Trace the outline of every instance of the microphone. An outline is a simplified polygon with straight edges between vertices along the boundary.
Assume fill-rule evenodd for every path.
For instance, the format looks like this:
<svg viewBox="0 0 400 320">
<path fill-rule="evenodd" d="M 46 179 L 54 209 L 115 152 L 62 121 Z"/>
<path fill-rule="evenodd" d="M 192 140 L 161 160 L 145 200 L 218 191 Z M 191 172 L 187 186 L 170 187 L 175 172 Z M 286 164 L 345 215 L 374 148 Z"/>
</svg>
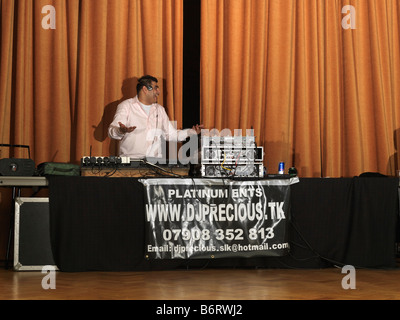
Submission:
<svg viewBox="0 0 400 320">
<path fill-rule="evenodd" d="M 158 115 L 159 117 L 158 113 L 158 109 L 157 107 L 156 120 L 156 129 L 158 129 Z"/>
</svg>

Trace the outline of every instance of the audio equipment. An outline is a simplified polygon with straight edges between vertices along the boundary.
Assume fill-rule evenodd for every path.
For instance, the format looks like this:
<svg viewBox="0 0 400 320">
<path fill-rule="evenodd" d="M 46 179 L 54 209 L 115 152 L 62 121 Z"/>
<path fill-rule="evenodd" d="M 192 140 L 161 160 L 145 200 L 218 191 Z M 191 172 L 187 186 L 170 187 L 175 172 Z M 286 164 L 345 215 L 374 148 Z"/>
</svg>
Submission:
<svg viewBox="0 0 400 320">
<path fill-rule="evenodd" d="M 201 176 L 206 177 L 264 177 L 264 168 L 263 164 L 264 156 L 264 151 L 263 147 L 257 147 L 254 135 L 248 135 L 246 136 L 202 136 L 201 145 Z"/>
<path fill-rule="evenodd" d="M 216 164 L 201 164 L 201 176 L 204 177 L 248 177 L 259 178 L 264 176 L 264 167 L 262 163 L 250 163 L 246 164 L 243 164 L 235 166 L 227 166 Z"/>
<path fill-rule="evenodd" d="M 5 159 L 0 159 L 0 175 L 5 176 L 33 176 L 35 173 L 35 162 L 31 159 L 3 158 Z"/>
<path fill-rule="evenodd" d="M 86 156 L 81 159 L 81 176 L 102 176 L 125 177 L 138 177 L 171 176 L 188 176 L 190 167 L 182 164 L 173 162 L 165 163 L 156 158 L 138 159 L 127 157 L 111 156 L 107 157 L 95 156 Z"/>
<path fill-rule="evenodd" d="M 30 157 L 30 149 L 28 145 L 3 144 L 0 144 L 0 147 L 7 147 L 26 148 L 28 152 L 28 159 L 22 158 L 8 158 L 0 159 L 0 176 L 33 176 L 35 173 L 35 163 Z"/>
<path fill-rule="evenodd" d="M 106 167 L 125 166 L 129 166 L 131 165 L 130 158 L 128 157 L 111 156 L 107 157 L 99 156 L 84 156 L 81 160 L 81 166 L 84 167 Z"/>
<path fill-rule="evenodd" d="M 263 162 L 263 147 L 237 147 L 239 146 L 221 148 L 217 146 L 212 146 L 210 147 L 203 147 L 202 149 L 203 163 L 240 163 L 238 164 L 253 162 Z"/>
</svg>

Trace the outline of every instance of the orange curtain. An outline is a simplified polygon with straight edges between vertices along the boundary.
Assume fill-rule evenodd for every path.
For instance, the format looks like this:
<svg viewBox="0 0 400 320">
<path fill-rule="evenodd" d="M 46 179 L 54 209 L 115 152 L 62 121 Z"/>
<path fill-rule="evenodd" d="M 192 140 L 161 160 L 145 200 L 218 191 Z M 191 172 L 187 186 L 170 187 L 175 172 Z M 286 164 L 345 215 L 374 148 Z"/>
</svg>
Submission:
<svg viewBox="0 0 400 320">
<path fill-rule="evenodd" d="M 400 143 L 400 38 L 400 3 L 396 0 L 334 0 L 330 1 L 312 0 L 201 0 L 201 120 L 207 128 L 226 129 L 254 129 L 258 144 L 264 147 L 265 153 L 264 165 L 270 173 L 277 173 L 279 161 L 284 161 L 287 168 L 294 165 L 302 177 L 342 177 L 358 175 L 364 172 L 378 172 L 392 176 L 399 167 L 397 153 Z"/>
<path fill-rule="evenodd" d="M 136 94 L 136 79 L 145 74 L 150 74 L 158 78 L 161 90 L 160 102 L 166 108 L 171 120 L 176 120 L 181 128 L 182 116 L 183 0 L 30 0 L 0 0 L 1 11 L 0 114 L 0 143 L 30 145 L 31 156 L 37 164 L 48 161 L 57 162 L 78 162 L 92 150 L 92 155 L 103 155 L 116 154 L 116 144 L 107 137 L 107 129 L 119 102 Z M 11 156 L 26 157 L 25 150 L 1 148 L 0 159 Z"/>
</svg>

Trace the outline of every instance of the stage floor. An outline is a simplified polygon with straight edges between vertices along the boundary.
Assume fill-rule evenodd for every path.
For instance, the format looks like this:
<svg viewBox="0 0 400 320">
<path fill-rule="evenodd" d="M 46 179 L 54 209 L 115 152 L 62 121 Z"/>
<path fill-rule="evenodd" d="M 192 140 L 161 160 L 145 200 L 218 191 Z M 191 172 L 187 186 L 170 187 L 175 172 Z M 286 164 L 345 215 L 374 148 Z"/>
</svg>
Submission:
<svg viewBox="0 0 400 320">
<path fill-rule="evenodd" d="M 158 300 L 204 300 L 396 300 L 400 299 L 399 285 L 400 281 L 400 268 L 387 270 L 356 269 L 355 289 L 343 289 L 342 280 L 347 274 L 342 272 L 342 268 L 308 269 L 262 269 L 250 268 L 244 269 L 222 268 L 192 269 L 185 270 L 181 269 L 165 271 L 125 272 L 80 272 L 74 273 L 56 272 L 56 289 L 43 290 L 42 285 L 42 279 L 46 276 L 39 271 L 17 272 L 1 268 L 0 273 L 0 281 L 2 289 L 0 295 L 0 300 Z"/>
</svg>

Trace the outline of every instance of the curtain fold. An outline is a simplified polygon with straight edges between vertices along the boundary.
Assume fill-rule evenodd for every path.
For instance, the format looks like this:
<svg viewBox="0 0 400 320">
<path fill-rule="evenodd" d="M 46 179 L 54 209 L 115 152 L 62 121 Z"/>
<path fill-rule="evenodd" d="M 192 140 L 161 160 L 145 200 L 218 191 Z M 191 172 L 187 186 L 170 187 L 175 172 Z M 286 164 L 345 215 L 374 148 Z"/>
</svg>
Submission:
<svg viewBox="0 0 400 320">
<path fill-rule="evenodd" d="M 294 165 L 303 177 L 329 177 L 352 176 L 369 171 L 392 175 L 399 169 L 398 149 L 400 142 L 400 74 L 400 3 L 395 0 L 303 0 L 201 0 L 201 67 L 200 71 L 201 121 L 209 129 L 254 129 L 258 144 L 265 149 L 265 165 L 270 173 L 277 173 L 279 161 L 284 161 L 287 168 Z M 106 131 L 119 102 L 135 95 L 136 79 L 144 74 L 152 74 L 159 79 L 162 91 L 160 101 L 166 108 L 171 119 L 176 120 L 178 128 L 182 127 L 183 53 L 183 0 L 34 0 L 0 0 L 1 15 L 0 80 L 0 143 L 27 144 L 36 163 L 47 161 L 77 162 L 91 151 L 93 155 L 116 154 L 117 143 L 109 139 Z M 0 158 L 26 156 L 25 150 L 1 148 Z M 55 29 L 49 28 L 54 21 Z"/>
<path fill-rule="evenodd" d="M 48 161 L 59 162 L 79 162 L 82 157 L 90 154 L 102 156 L 117 154 L 117 143 L 108 138 L 107 130 L 117 106 L 122 100 L 135 96 L 137 79 L 147 73 L 158 78 L 161 91 L 159 101 L 166 109 L 172 121 L 177 119 L 178 127 L 182 127 L 183 35 L 183 0 L 156 0 L 152 1 L 138 0 L 1 0 L 1 20 L 0 143 L 22 144 L 31 146 L 31 155 L 37 164 Z M 1 158 L 25 156 L 18 148 L 11 150 L 2 148 Z"/>
<path fill-rule="evenodd" d="M 0 0 L 1 19 L 0 23 L 1 25 L 0 34 L 1 38 L 0 57 L 0 130 L 0 141 L 3 143 L 7 143 L 10 139 L 11 114 L 10 109 L 12 97 L 12 82 L 13 52 L 13 39 L 14 17 L 13 13 L 15 9 L 15 3 L 12 1 Z M 0 158 L 9 156 L 9 150 L 2 150 L 0 154 Z"/>
<path fill-rule="evenodd" d="M 201 116 L 206 127 L 220 130 L 249 129 L 254 126 L 257 143 L 265 148 L 265 164 L 269 173 L 277 173 L 279 161 L 284 161 L 288 167 L 295 165 L 301 176 L 316 177 L 330 177 L 353 176 L 369 171 L 392 175 L 399 166 L 397 152 L 400 137 L 399 92 L 400 76 L 398 70 L 400 54 L 399 45 L 399 2 L 394 0 L 381 1 L 377 0 L 320 1 L 316 0 L 295 1 L 263 0 L 202 0 L 201 15 Z"/>
</svg>

